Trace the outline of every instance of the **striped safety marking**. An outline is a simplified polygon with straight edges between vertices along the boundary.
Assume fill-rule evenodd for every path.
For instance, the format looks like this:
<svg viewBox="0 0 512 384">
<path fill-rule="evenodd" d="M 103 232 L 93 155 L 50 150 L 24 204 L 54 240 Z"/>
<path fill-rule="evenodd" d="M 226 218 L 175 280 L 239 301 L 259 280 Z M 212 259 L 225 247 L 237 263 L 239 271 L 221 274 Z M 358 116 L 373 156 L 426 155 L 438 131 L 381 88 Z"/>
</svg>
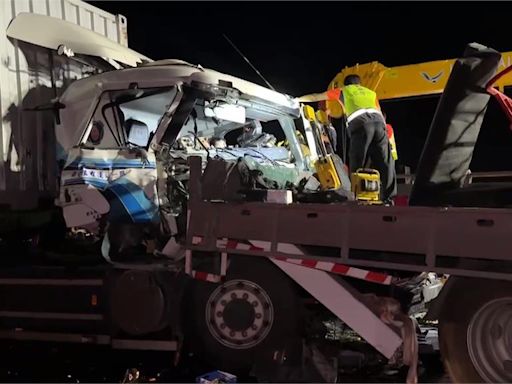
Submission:
<svg viewBox="0 0 512 384">
<path fill-rule="evenodd" d="M 331 262 L 319 261 L 308 259 L 301 259 L 276 256 L 275 259 L 314 269 L 318 269 L 327 272 L 359 279 L 390 286 L 392 278 L 392 276 L 381 273 L 369 271 L 341 264 Z"/>
<path fill-rule="evenodd" d="M 219 275 L 214 274 L 201 271 L 192 270 L 191 273 L 191 277 L 197 280 L 205 281 L 209 282 L 216 283 L 220 282 L 223 278 Z"/>
<path fill-rule="evenodd" d="M 382 273 L 374 272 L 337 263 L 308 259 L 290 258 L 282 256 L 275 256 L 274 259 L 310 268 L 316 269 L 335 274 L 346 276 L 363 280 L 384 285 L 390 285 L 392 281 L 392 276 Z M 217 248 L 221 249 L 265 251 L 270 251 L 270 242 L 249 240 L 250 244 L 240 242 L 235 240 L 225 239 L 218 239 L 216 243 Z M 276 251 L 296 255 L 303 255 L 303 253 L 298 247 L 293 244 L 283 243 L 278 243 Z M 192 276 L 201 280 L 211 281 L 215 278 L 217 282 L 221 281 L 222 277 L 218 275 L 214 275 L 206 273 L 200 273 L 201 278 Z M 195 235 L 192 239 L 192 245 L 198 245 L 202 243 L 203 238 Z M 210 280 L 206 280 L 206 275 L 211 275 Z"/>
</svg>

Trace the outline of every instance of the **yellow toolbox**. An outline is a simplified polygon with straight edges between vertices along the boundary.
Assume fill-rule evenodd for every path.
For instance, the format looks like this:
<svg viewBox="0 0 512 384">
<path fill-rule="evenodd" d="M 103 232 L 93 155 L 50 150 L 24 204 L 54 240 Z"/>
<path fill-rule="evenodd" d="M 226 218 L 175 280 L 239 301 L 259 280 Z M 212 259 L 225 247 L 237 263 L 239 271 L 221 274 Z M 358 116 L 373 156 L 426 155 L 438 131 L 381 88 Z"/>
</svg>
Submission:
<svg viewBox="0 0 512 384">
<path fill-rule="evenodd" d="M 326 157 L 321 156 L 315 163 L 315 167 L 318 178 L 323 190 L 332 189 L 337 189 L 341 187 L 341 182 L 336 169 L 333 159 L 331 155 L 324 156 Z"/>
<path fill-rule="evenodd" d="M 382 204 L 380 197 L 380 174 L 376 169 L 362 168 L 351 174 L 351 181 L 352 191 L 356 199 L 357 200 L 369 204 Z"/>
</svg>

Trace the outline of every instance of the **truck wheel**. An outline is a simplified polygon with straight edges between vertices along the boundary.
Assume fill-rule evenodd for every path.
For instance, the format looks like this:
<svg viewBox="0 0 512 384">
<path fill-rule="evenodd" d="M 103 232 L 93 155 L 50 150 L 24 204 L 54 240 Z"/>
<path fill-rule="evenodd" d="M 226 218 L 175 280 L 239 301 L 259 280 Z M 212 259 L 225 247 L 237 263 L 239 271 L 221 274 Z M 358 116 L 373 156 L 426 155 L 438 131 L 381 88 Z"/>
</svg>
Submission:
<svg viewBox="0 0 512 384">
<path fill-rule="evenodd" d="M 231 256 L 226 281 L 221 285 L 204 282 L 194 281 L 192 299 L 189 305 L 187 324 L 190 349 L 210 363 L 215 364 L 215 368 L 238 374 L 247 374 L 255 361 L 272 363 L 278 356 L 282 356 L 285 348 L 297 341 L 300 329 L 299 299 L 296 287 L 290 279 L 267 259 L 253 257 Z"/>
<path fill-rule="evenodd" d="M 449 374 L 454 382 L 487 382 L 491 383 L 504 382 L 512 382 L 512 282 L 470 278 L 458 278 L 449 291 L 439 317 L 439 332 L 441 353 Z"/>
</svg>

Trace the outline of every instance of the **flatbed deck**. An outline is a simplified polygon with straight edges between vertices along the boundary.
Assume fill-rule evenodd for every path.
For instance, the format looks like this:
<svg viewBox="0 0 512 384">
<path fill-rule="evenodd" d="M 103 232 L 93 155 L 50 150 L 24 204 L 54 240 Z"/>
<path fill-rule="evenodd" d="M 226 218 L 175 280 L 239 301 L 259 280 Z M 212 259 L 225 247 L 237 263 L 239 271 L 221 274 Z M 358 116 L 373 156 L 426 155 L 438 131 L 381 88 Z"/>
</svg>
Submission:
<svg viewBox="0 0 512 384">
<path fill-rule="evenodd" d="M 223 252 L 282 258 L 301 258 L 378 269 L 412 271 L 429 271 L 454 275 L 512 280 L 512 246 L 509 241 L 512 230 L 512 209 L 481 208 L 393 206 L 376 206 L 360 205 L 354 202 L 323 204 L 306 204 L 302 203 L 282 204 L 259 202 L 207 202 L 200 198 L 200 181 L 191 188 L 187 242 L 187 249 L 191 250 Z M 226 240 L 249 243 L 252 247 L 232 247 Z"/>
</svg>

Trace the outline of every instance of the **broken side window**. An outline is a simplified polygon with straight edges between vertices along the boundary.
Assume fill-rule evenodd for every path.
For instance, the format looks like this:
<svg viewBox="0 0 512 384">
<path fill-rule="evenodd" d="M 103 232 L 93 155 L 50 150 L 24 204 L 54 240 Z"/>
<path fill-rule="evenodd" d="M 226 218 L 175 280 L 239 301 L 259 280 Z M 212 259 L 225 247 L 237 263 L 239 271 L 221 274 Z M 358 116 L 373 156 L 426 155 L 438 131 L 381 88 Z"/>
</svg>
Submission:
<svg viewBox="0 0 512 384">
<path fill-rule="evenodd" d="M 85 140 L 85 145 L 100 149 L 111 149 L 127 147 L 140 147 L 144 148 L 148 146 L 162 116 L 168 108 L 176 95 L 176 87 L 167 88 L 133 89 L 114 91 L 108 91 L 103 93 L 89 125 L 89 130 Z"/>
</svg>

